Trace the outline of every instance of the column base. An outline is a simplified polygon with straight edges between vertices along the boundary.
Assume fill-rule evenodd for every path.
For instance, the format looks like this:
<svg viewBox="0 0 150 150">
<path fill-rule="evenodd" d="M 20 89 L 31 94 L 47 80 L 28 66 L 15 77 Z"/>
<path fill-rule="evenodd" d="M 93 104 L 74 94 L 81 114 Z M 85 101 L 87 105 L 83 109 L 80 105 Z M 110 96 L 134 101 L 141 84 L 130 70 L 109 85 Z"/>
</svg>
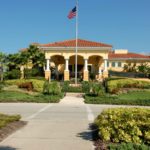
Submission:
<svg viewBox="0 0 150 150">
<path fill-rule="evenodd" d="M 45 71 L 45 79 L 47 80 L 51 80 L 51 71 Z"/>
<path fill-rule="evenodd" d="M 108 71 L 104 71 L 103 74 L 103 78 L 108 78 Z"/>
<path fill-rule="evenodd" d="M 84 71 L 83 80 L 85 81 L 89 81 L 89 72 L 88 71 Z"/>
<path fill-rule="evenodd" d="M 70 74 L 69 76 L 69 71 L 64 71 L 64 81 L 69 81 L 69 78 Z"/>
<path fill-rule="evenodd" d="M 98 74 L 96 79 L 99 81 L 101 81 L 103 78 L 102 74 Z"/>
</svg>

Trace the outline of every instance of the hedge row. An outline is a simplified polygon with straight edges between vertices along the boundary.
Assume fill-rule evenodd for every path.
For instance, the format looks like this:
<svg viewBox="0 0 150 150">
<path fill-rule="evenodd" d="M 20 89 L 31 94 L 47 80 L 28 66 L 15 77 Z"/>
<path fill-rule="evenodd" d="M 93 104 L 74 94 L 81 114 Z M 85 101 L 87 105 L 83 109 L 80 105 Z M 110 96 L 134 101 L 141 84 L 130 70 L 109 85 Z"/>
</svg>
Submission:
<svg viewBox="0 0 150 150">
<path fill-rule="evenodd" d="M 107 82 L 107 88 L 109 93 L 115 94 L 122 88 L 137 88 L 146 89 L 150 89 L 150 82 L 146 81 L 141 81 L 130 79 L 120 79 L 116 80 L 111 80 Z"/>
<path fill-rule="evenodd" d="M 96 97 L 89 95 L 85 95 L 85 103 L 94 104 L 108 104 L 125 105 L 135 105 L 150 106 L 150 91 L 133 91 L 131 92 L 122 94 L 113 96 L 111 95 L 107 95 L 109 94 L 102 96 L 94 96 Z"/>
<path fill-rule="evenodd" d="M 18 85 L 22 83 L 28 82 L 32 82 L 33 84 L 34 90 L 36 90 L 38 92 L 42 92 L 43 90 L 43 86 L 45 81 L 44 80 L 32 79 L 18 79 L 14 80 L 6 80 L 5 83 L 11 85 Z"/>
</svg>

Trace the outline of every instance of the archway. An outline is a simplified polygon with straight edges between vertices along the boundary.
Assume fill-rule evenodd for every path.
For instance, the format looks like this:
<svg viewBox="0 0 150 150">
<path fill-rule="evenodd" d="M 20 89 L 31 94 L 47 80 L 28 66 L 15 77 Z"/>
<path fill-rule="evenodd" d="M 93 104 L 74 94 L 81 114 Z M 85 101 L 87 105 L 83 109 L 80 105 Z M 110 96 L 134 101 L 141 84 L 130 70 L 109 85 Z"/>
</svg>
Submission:
<svg viewBox="0 0 150 150">
<path fill-rule="evenodd" d="M 82 80 L 83 78 L 84 63 L 84 61 L 83 56 L 77 55 L 77 75 L 78 79 Z M 70 78 L 75 78 L 75 55 L 72 55 L 71 57 L 70 55 L 69 64 Z"/>
<path fill-rule="evenodd" d="M 54 80 L 63 80 L 64 76 L 65 61 L 64 57 L 60 55 L 54 55 L 52 56 L 51 57 L 51 78 Z"/>
<path fill-rule="evenodd" d="M 102 56 L 95 55 L 93 55 L 89 57 L 88 61 L 89 67 L 88 65 L 89 74 L 89 78 L 93 80 L 96 79 L 100 78 L 99 77 L 99 71 L 101 66 L 102 68 L 103 58 Z"/>
</svg>

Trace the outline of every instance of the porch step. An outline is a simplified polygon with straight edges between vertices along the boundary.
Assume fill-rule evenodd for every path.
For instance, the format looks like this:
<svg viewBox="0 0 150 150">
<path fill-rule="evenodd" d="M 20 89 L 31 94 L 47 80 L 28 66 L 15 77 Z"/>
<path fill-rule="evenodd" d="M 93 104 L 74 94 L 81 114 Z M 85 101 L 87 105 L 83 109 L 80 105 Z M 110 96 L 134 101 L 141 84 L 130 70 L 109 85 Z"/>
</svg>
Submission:
<svg viewBox="0 0 150 150">
<path fill-rule="evenodd" d="M 68 92 L 67 91 L 66 96 L 75 97 L 81 97 L 79 98 L 83 97 L 84 93 L 74 93 Z"/>
</svg>

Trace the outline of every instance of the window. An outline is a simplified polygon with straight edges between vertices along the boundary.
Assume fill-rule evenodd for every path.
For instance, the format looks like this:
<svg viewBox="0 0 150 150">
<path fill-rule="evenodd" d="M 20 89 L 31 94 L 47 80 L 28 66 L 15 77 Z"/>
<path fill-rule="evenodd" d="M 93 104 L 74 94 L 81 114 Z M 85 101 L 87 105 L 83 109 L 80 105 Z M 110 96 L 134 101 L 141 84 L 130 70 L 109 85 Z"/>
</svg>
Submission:
<svg viewBox="0 0 150 150">
<path fill-rule="evenodd" d="M 107 62 L 107 67 L 109 67 L 109 62 Z"/>
<path fill-rule="evenodd" d="M 118 62 L 118 67 L 122 67 L 122 63 L 120 62 Z"/>
<path fill-rule="evenodd" d="M 112 67 L 115 67 L 115 62 L 112 62 Z"/>
</svg>

